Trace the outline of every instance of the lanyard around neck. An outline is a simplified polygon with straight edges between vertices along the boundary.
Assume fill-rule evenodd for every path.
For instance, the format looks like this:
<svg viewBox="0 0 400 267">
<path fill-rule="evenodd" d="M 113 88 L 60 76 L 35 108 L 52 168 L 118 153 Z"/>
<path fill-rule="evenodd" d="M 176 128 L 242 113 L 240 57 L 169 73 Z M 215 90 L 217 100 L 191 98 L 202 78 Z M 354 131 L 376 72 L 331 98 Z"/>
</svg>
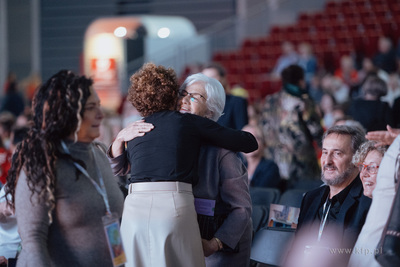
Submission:
<svg viewBox="0 0 400 267">
<path fill-rule="evenodd" d="M 331 205 L 331 201 L 329 201 L 329 205 L 326 208 L 329 196 L 329 194 L 324 204 L 323 208 L 322 221 L 321 219 L 318 235 L 318 242 L 320 241 L 327 219 Z"/>
<path fill-rule="evenodd" d="M 110 206 L 108 200 L 107 193 L 101 173 L 95 161 L 96 174 L 98 175 L 100 183 L 100 187 L 88 173 L 86 169 L 78 163 L 74 161 L 73 162 L 74 166 L 80 171 L 88 178 L 95 188 L 98 193 L 102 196 L 106 209 L 107 214 L 111 214 Z M 66 154 L 71 155 L 70 151 L 69 150 L 64 141 L 60 141 L 63 149 Z M 92 145 L 91 149 L 94 158 L 95 160 L 95 153 Z"/>
</svg>

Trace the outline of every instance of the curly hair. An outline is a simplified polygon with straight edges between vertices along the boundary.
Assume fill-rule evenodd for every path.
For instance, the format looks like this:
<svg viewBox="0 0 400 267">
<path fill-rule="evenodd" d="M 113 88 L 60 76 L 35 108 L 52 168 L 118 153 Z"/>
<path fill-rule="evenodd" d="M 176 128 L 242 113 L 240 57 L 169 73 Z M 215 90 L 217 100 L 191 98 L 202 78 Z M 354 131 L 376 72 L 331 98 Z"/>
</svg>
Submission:
<svg viewBox="0 0 400 267">
<path fill-rule="evenodd" d="M 32 109 L 33 115 L 30 129 L 23 141 L 19 144 L 13 157 L 13 163 L 8 175 L 6 186 L 6 195 L 12 195 L 8 203 L 14 210 L 15 206 L 15 193 L 19 175 L 22 168 L 26 174 L 28 186 L 31 192 L 31 198 L 35 192 L 39 195 L 39 199 L 45 203 L 49 208 L 48 214 L 50 223 L 52 222 L 52 218 L 51 214 L 55 207 L 55 199 L 54 195 L 56 178 L 56 172 L 55 165 L 58 158 L 63 158 L 72 160 L 86 167 L 84 163 L 59 150 L 61 140 L 65 139 L 73 134 L 76 142 L 78 129 L 83 117 L 84 107 L 90 94 L 90 88 L 92 84 L 92 80 L 88 79 L 83 76 L 79 76 L 70 71 L 63 70 L 55 74 L 45 83 L 40 86 L 35 94 L 32 103 Z"/>
<path fill-rule="evenodd" d="M 127 98 L 142 116 L 147 116 L 159 111 L 168 110 L 175 110 L 177 105 L 179 84 L 175 73 L 173 69 L 169 68 L 168 69 L 162 66 L 157 66 L 152 63 L 147 63 L 138 71 L 131 76 L 130 81 L 131 85 L 129 89 Z"/>
<path fill-rule="evenodd" d="M 387 151 L 387 147 L 385 146 L 376 146 L 377 142 L 373 141 L 366 141 L 361 145 L 354 155 L 352 159 L 352 163 L 357 166 L 359 164 L 363 162 L 367 156 L 369 152 L 374 151 L 376 151 L 383 157 L 386 151 Z"/>
</svg>

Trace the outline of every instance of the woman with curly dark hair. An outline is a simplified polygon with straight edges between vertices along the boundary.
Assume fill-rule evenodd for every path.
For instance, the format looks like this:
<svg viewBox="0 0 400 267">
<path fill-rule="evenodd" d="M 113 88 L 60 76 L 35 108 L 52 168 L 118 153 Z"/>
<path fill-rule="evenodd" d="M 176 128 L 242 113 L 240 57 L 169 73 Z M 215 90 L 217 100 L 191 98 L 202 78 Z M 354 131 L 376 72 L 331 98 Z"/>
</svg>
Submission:
<svg viewBox="0 0 400 267">
<path fill-rule="evenodd" d="M 34 97 L 32 105 L 33 113 L 33 122 L 27 136 L 17 148 L 5 191 L 11 196 L 11 204 L 15 209 L 19 231 L 22 241 L 22 250 L 18 260 L 18 266 L 113 266 L 103 225 L 102 219 L 114 216 L 117 220 L 121 217 L 123 205 L 123 196 L 115 180 L 104 152 L 92 141 L 100 135 L 99 127 L 104 116 L 100 108 L 100 101 L 92 86 L 92 80 L 76 75 L 70 71 L 63 70 L 51 77 L 47 82 L 40 86 Z"/>
<path fill-rule="evenodd" d="M 144 121 L 153 125 L 154 129 L 146 133 L 145 124 L 140 127 L 126 128 L 119 133 L 108 152 L 110 157 L 125 157 L 129 160 L 116 160 L 130 165 L 130 179 L 129 194 L 126 198 L 121 226 L 121 231 L 127 255 L 127 266 L 171 266 L 175 267 L 194 266 L 205 266 L 204 257 L 192 190 L 192 185 L 197 183 L 198 179 L 197 163 L 201 145 L 205 143 L 222 147 L 236 151 L 252 151 L 257 149 L 257 143 L 254 137 L 248 133 L 223 127 L 209 119 L 188 113 L 184 114 L 177 111 L 178 93 L 179 88 L 174 70 L 148 63 L 132 76 L 128 99 L 144 117 Z M 198 93 L 189 93 L 184 90 L 193 102 L 206 101 L 206 97 Z M 127 148 L 124 152 L 124 142 L 127 142 Z M 133 135 L 139 137 L 132 140 Z M 214 117 L 210 112 L 209 116 Z"/>
</svg>

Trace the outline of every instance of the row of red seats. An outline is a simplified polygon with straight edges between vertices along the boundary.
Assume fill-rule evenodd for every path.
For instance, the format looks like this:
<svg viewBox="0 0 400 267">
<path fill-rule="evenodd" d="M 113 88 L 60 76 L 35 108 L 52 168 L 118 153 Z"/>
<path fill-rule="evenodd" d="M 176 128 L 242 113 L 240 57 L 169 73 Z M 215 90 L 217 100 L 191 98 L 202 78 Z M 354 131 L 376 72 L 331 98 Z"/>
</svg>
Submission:
<svg viewBox="0 0 400 267">
<path fill-rule="evenodd" d="M 213 60 L 221 63 L 226 67 L 229 74 L 228 79 L 231 85 L 240 84 L 249 90 L 251 97 L 263 96 L 280 89 L 274 86 L 280 85 L 268 79 L 266 74 L 272 71 L 277 59 L 281 54 L 281 45 L 283 41 L 290 41 L 296 45 L 302 42 L 307 42 L 311 44 L 320 65 L 326 69 L 331 70 L 338 67 L 341 55 L 357 53 L 367 56 L 372 56 L 376 53 L 379 36 L 385 35 L 391 37 L 395 42 L 400 35 L 400 2 L 396 0 L 349 0 L 340 2 L 336 1 L 327 2 L 324 10 L 313 14 L 304 13 L 300 15 L 297 22 L 293 25 L 272 27 L 267 36 L 253 39 L 246 39 L 239 50 L 215 53 Z"/>
</svg>

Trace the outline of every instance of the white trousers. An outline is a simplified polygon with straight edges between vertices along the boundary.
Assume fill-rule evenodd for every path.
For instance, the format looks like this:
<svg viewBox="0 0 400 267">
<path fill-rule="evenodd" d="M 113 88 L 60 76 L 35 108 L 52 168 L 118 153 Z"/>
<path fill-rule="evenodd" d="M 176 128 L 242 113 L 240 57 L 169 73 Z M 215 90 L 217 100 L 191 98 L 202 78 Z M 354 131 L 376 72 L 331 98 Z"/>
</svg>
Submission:
<svg viewBox="0 0 400 267">
<path fill-rule="evenodd" d="M 148 182 L 144 183 L 134 183 L 129 186 L 129 194 L 125 200 L 121 226 L 121 234 L 127 258 L 126 267 L 205 267 L 205 264 L 196 212 L 194 206 L 194 199 L 191 185 L 179 182 Z"/>
</svg>

